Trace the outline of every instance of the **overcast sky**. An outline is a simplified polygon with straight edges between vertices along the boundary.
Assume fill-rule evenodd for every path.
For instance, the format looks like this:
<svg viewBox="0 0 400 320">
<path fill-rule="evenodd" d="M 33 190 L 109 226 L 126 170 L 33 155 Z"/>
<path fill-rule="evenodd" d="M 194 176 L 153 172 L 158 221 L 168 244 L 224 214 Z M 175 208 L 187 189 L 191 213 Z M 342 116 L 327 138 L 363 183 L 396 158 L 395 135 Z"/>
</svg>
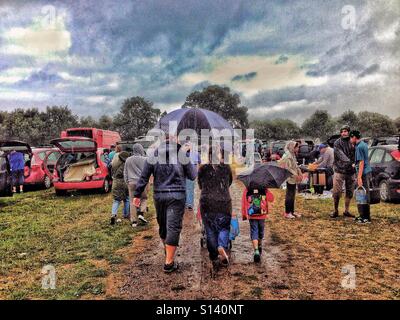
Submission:
<svg viewBox="0 0 400 320">
<path fill-rule="evenodd" d="M 159 109 L 169 111 L 181 106 L 189 92 L 213 84 L 226 85 L 239 94 L 251 117 L 264 118 L 285 117 L 300 122 L 318 108 L 328 110 L 335 116 L 348 109 L 376 111 L 395 117 L 400 116 L 399 98 L 400 72 L 400 1 L 320 1 L 178 0 L 105 1 L 93 0 L 71 1 L 15 1 L 0 0 L 0 110 L 10 110 L 16 107 L 37 107 L 41 109 L 49 105 L 68 105 L 77 114 L 98 117 L 104 114 L 116 114 L 124 98 L 139 95 L 152 101 Z"/>
</svg>

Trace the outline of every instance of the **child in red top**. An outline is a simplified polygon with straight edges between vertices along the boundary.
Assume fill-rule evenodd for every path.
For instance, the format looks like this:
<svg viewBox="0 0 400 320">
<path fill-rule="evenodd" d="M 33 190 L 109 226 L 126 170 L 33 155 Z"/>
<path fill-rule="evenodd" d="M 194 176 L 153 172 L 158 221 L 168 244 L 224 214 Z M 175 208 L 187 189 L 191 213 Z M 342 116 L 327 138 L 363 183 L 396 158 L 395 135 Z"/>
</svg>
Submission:
<svg viewBox="0 0 400 320">
<path fill-rule="evenodd" d="M 265 221 L 269 212 L 269 208 L 268 203 L 272 203 L 274 201 L 274 197 L 272 193 L 267 189 L 264 190 L 260 189 L 256 189 L 252 190 L 244 189 L 242 197 L 242 214 L 243 220 L 249 220 L 250 226 L 250 235 L 254 250 L 254 262 L 258 263 L 261 261 L 262 247 L 262 241 L 264 237 Z"/>
</svg>

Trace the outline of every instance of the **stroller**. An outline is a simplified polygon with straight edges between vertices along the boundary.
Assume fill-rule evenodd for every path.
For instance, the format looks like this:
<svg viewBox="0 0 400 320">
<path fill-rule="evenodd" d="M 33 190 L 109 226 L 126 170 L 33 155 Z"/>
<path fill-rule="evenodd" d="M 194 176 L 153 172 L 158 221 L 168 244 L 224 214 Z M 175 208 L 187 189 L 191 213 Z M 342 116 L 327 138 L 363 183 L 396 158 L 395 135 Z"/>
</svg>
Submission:
<svg viewBox="0 0 400 320">
<path fill-rule="evenodd" d="M 228 249 L 231 250 L 232 248 L 232 243 L 240 233 L 239 224 L 238 218 L 237 218 L 236 214 L 232 214 L 231 224 L 230 227 L 229 240 Z M 198 206 L 197 215 L 197 219 L 198 221 L 201 226 L 201 232 L 200 245 L 203 249 L 207 246 L 207 239 L 205 230 L 204 225 L 201 218 L 200 207 L 201 206 Z"/>
</svg>

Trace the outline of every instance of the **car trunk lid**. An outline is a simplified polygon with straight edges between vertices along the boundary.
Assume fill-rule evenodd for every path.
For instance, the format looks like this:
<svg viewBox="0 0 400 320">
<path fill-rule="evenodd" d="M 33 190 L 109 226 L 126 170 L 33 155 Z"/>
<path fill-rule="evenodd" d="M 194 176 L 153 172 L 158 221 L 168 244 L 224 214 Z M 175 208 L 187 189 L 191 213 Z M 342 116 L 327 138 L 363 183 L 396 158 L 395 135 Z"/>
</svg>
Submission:
<svg viewBox="0 0 400 320">
<path fill-rule="evenodd" d="M 87 152 L 96 152 L 97 148 L 97 143 L 93 140 L 88 138 L 78 137 L 69 137 L 67 138 L 60 138 L 51 140 L 51 143 L 57 147 L 64 153 Z"/>
</svg>

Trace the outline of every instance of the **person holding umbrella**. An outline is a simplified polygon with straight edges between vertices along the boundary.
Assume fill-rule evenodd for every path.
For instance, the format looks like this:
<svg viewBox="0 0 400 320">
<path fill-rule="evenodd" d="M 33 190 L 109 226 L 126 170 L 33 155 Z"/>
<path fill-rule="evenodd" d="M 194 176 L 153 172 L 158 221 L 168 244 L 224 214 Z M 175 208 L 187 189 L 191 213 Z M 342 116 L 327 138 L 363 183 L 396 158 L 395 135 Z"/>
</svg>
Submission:
<svg viewBox="0 0 400 320">
<path fill-rule="evenodd" d="M 261 164 L 255 164 L 254 167 L 248 169 L 239 174 L 238 178 L 245 186 L 242 196 L 242 214 L 243 220 L 249 220 L 251 233 L 250 235 L 254 250 L 254 262 L 258 263 L 261 261 L 262 245 L 262 241 L 264 237 L 265 220 L 267 216 L 269 209 L 268 203 L 272 203 L 274 200 L 273 194 L 268 190 L 272 188 L 278 188 L 292 175 L 288 170 L 275 165 L 263 163 Z"/>
<path fill-rule="evenodd" d="M 208 155 L 208 160 L 206 164 L 200 165 L 198 176 L 198 184 L 201 191 L 200 198 L 200 211 L 206 234 L 207 244 L 207 248 L 209 252 L 209 256 L 214 268 L 218 268 L 219 264 L 225 267 L 229 265 L 229 260 L 227 252 L 229 243 L 229 236 L 232 212 L 232 203 L 229 189 L 233 180 L 231 169 L 229 165 L 224 164 L 220 148 L 219 147 L 209 148 Z"/>
<path fill-rule="evenodd" d="M 292 175 L 292 176 L 287 179 L 286 184 L 285 209 L 284 217 L 288 219 L 300 218 L 301 214 L 295 212 L 295 203 L 296 185 L 302 181 L 302 173 L 298 165 L 296 156 L 299 150 L 299 143 L 294 141 L 289 141 L 285 147 L 285 152 L 282 158 L 279 162 L 280 166 L 288 170 Z"/>
</svg>

